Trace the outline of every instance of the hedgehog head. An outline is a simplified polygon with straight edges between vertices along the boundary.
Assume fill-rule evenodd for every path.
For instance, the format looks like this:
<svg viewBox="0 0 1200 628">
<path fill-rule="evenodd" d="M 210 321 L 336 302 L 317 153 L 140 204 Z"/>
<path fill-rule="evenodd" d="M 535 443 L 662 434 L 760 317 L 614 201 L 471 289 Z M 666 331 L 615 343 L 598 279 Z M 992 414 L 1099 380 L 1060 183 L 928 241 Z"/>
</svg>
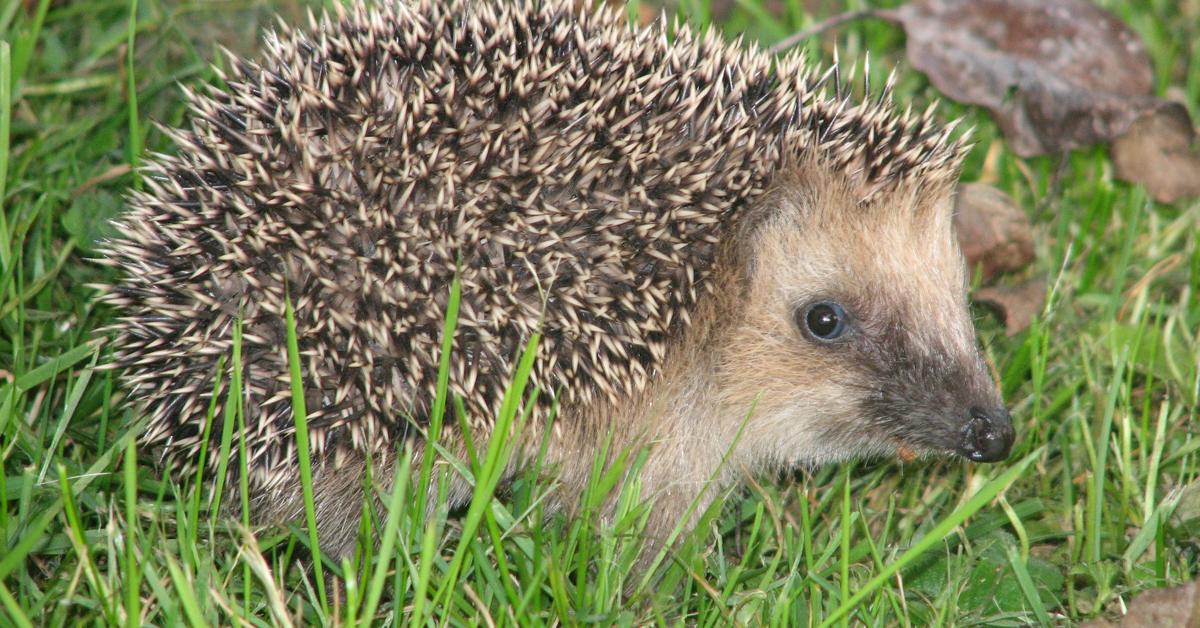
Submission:
<svg viewBox="0 0 1200 628">
<path fill-rule="evenodd" d="M 720 387 L 736 408 L 754 406 L 745 443 L 760 458 L 786 467 L 867 454 L 957 454 L 975 461 L 997 461 L 1007 456 L 1015 432 L 977 346 L 967 299 L 967 273 L 952 227 L 951 178 L 906 175 L 882 185 L 851 164 L 830 167 L 827 159 L 787 168 L 763 203 L 762 215 L 743 239 L 741 314 L 722 336 Z"/>
</svg>

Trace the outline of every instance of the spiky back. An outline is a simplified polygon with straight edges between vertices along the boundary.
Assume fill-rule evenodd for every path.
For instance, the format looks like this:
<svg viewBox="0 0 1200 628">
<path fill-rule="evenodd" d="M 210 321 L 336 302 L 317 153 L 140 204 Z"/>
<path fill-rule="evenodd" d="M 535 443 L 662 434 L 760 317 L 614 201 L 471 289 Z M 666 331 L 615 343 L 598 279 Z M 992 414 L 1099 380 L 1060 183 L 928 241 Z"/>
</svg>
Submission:
<svg viewBox="0 0 1200 628">
<path fill-rule="evenodd" d="M 117 361 L 153 418 L 146 440 L 186 466 L 199 446 L 218 357 L 229 352 L 234 321 L 243 318 L 248 438 L 255 481 L 269 485 L 295 463 L 284 319 L 285 292 L 294 302 L 315 453 L 391 450 L 412 423 L 426 424 L 435 387 L 442 326 L 452 279 L 458 273 L 463 288 L 449 384 L 474 423 L 485 430 L 499 403 L 515 357 L 535 330 L 544 333 L 532 378 L 546 395 L 575 406 L 620 399 L 646 386 L 704 291 L 720 243 L 741 209 L 768 188 L 778 167 L 801 153 L 818 153 L 831 168 L 859 168 L 863 177 L 886 184 L 951 172 L 958 151 L 928 121 L 894 117 L 880 104 L 851 109 L 842 99 L 822 96 L 798 59 L 779 61 L 680 29 L 669 44 L 661 26 L 635 33 L 610 10 L 579 16 L 567 0 L 489 3 L 418 1 L 411 6 L 357 7 L 306 32 L 287 32 L 268 39 L 266 58 L 258 64 L 235 61 L 225 90 L 190 95 L 192 129 L 171 132 L 180 153 L 153 159 L 145 193 L 135 194 L 108 259 L 127 273 L 107 297 L 127 313 L 118 323 Z"/>
</svg>

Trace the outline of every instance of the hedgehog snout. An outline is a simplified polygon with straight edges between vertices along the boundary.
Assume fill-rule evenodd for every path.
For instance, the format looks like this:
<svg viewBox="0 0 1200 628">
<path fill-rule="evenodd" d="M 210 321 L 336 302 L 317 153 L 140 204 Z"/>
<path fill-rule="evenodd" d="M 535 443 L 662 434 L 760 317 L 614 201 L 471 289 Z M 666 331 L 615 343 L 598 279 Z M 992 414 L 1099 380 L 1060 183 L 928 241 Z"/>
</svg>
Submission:
<svg viewBox="0 0 1200 628">
<path fill-rule="evenodd" d="M 996 462 L 1006 459 L 1011 449 L 1015 436 L 1015 432 L 1009 412 L 1004 407 L 992 408 L 975 407 L 970 408 L 968 418 L 961 430 L 961 439 L 957 451 L 960 455 L 976 462 Z"/>
</svg>

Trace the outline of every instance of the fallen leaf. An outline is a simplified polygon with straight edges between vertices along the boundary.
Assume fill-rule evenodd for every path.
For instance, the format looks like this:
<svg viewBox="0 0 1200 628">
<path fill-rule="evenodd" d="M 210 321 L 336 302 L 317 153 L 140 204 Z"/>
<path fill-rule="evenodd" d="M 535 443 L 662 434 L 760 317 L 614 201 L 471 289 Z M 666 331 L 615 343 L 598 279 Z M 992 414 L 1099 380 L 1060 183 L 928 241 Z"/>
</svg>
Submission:
<svg viewBox="0 0 1200 628">
<path fill-rule="evenodd" d="M 926 73 L 938 89 L 955 100 L 984 106 L 992 112 L 1015 152 L 1024 157 L 1072 149 L 1120 136 L 1144 110 L 1157 107 L 1160 102 L 1148 96 L 1153 77 L 1148 54 L 1139 37 L 1116 17 L 1085 0 L 915 0 L 896 9 L 878 11 L 873 14 L 900 24 L 908 36 L 907 55 L 912 65 Z"/>
<path fill-rule="evenodd" d="M 1160 202 L 1171 203 L 1181 198 L 1200 195 L 1200 153 L 1196 146 L 1196 133 L 1186 108 L 1178 103 L 1164 101 L 1160 106 L 1146 112 L 1133 122 L 1127 131 L 1113 142 L 1111 151 L 1116 177 L 1126 181 L 1144 184 L 1153 197 Z"/>
<path fill-rule="evenodd" d="M 1163 628 L 1167 627 L 1200 628 L 1200 580 L 1193 581 L 1174 587 L 1145 590 L 1137 595 L 1131 602 L 1125 615 L 1116 621 L 1096 620 L 1082 624 L 1083 628 L 1119 627 L 1124 628 Z"/>
<path fill-rule="evenodd" d="M 864 9 L 835 15 L 770 47 L 774 53 L 842 23 L 868 17 L 881 18 L 902 26 L 908 36 L 907 56 L 948 98 L 989 108 L 1014 152 L 1023 157 L 1062 152 L 1100 142 L 1112 142 L 1117 176 L 1126 181 L 1145 184 L 1155 200 L 1172 203 L 1182 197 L 1200 196 L 1200 149 L 1194 148 L 1196 134 L 1184 105 L 1152 96 L 1153 74 L 1147 49 L 1137 34 L 1115 16 L 1085 0 L 915 0 L 894 9 Z"/>
<path fill-rule="evenodd" d="M 1029 220 L 1025 213 L 1009 195 L 993 187 L 979 183 L 966 183 L 959 186 L 955 202 L 954 224 L 959 242 L 970 269 L 981 266 L 982 278 L 985 284 L 1001 273 L 1014 271 L 1024 267 L 1034 258 L 1033 238 Z"/>
<path fill-rule="evenodd" d="M 1006 334 L 1011 337 L 1027 328 L 1034 319 L 1041 311 L 1045 301 L 1046 283 L 1044 278 L 1035 278 L 1013 287 L 999 286 L 983 288 L 976 291 L 974 297 L 976 301 L 990 306 L 1000 314 L 1005 324 Z"/>
</svg>

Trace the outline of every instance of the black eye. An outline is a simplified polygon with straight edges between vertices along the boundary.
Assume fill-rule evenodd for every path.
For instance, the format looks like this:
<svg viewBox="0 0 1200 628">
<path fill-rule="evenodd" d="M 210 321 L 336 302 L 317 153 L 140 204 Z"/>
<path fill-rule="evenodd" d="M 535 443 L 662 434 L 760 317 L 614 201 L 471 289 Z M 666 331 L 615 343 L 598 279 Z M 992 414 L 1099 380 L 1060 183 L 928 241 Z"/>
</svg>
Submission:
<svg viewBox="0 0 1200 628">
<path fill-rule="evenodd" d="M 846 312 L 839 304 L 831 302 L 820 302 L 798 311 L 797 322 L 817 340 L 832 341 L 844 335 L 848 329 Z"/>
</svg>

